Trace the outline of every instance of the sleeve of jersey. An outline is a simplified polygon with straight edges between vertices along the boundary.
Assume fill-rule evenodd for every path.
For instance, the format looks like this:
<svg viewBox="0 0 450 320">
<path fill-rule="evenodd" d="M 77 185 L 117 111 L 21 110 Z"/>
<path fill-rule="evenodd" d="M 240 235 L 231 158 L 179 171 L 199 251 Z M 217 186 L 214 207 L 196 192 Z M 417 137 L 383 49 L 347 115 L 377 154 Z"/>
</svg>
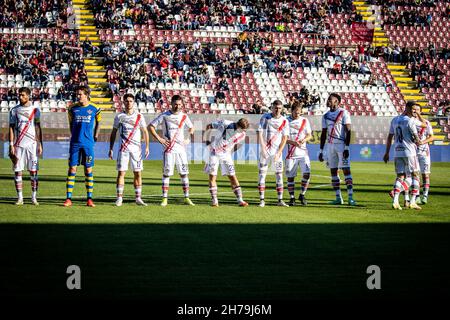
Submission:
<svg viewBox="0 0 450 320">
<path fill-rule="evenodd" d="M 290 125 L 288 121 L 286 119 L 285 121 L 285 125 L 283 129 L 283 136 L 289 136 L 290 130 Z"/>
<path fill-rule="evenodd" d="M 140 125 L 139 123 L 140 128 L 144 129 L 145 128 L 147 127 L 145 117 L 142 115 L 141 114 Z"/>
<path fill-rule="evenodd" d="M 427 131 L 428 129 L 428 134 L 429 136 L 433 136 L 433 129 L 430 123 L 428 121 L 428 126 Z"/>
<path fill-rule="evenodd" d="M 260 121 L 257 131 L 261 132 L 262 131 L 266 128 L 266 123 L 267 119 L 266 116 L 263 116 L 260 120 Z"/>
<path fill-rule="evenodd" d="M 305 133 L 308 134 L 312 134 L 312 131 L 310 123 L 307 119 L 306 121 Z"/>
<path fill-rule="evenodd" d="M 162 123 L 163 119 L 163 114 L 160 114 L 159 116 L 154 119 L 150 122 L 150 125 L 154 127 L 154 128 L 158 128 L 158 126 Z"/>
<path fill-rule="evenodd" d="M 185 124 L 186 127 L 190 129 L 193 128 L 193 125 L 189 117 L 186 117 Z"/>
<path fill-rule="evenodd" d="M 342 121 L 343 119 L 342 123 L 346 125 L 351 124 L 351 120 L 350 115 L 348 111 L 344 111 L 344 115 Z"/>
<path fill-rule="evenodd" d="M 99 108 L 97 108 L 96 117 L 96 121 L 99 122 L 102 120 L 101 111 L 101 109 Z"/>
<path fill-rule="evenodd" d="M 408 127 L 410 132 L 413 136 L 418 136 L 418 133 L 417 128 L 413 121 L 410 120 L 408 123 Z"/>
</svg>

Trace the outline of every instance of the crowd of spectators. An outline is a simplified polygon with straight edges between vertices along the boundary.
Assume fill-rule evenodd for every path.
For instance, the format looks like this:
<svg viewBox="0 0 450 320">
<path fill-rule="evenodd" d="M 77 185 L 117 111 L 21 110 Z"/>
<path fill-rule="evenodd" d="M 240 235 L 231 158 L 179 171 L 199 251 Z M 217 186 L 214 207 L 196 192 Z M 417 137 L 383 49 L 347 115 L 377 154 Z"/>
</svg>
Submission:
<svg viewBox="0 0 450 320">
<path fill-rule="evenodd" d="M 17 91 L 20 86 L 25 85 L 33 89 L 33 98 L 40 99 L 49 99 L 53 98 L 67 100 L 73 100 L 76 87 L 80 85 L 87 85 L 88 80 L 82 57 L 82 51 L 80 46 L 69 46 L 62 42 L 54 41 L 45 43 L 41 40 L 25 43 L 13 40 L 7 41 L 3 39 L 0 42 L 0 69 L 3 69 L 7 75 L 19 76 L 21 80 L 12 84 L 8 83 L 8 92 L 0 100 L 13 101 L 17 98 Z M 56 79 L 64 84 L 57 89 L 55 88 L 49 88 L 48 83 Z"/>
<path fill-rule="evenodd" d="M 288 32 L 293 31 L 318 34 L 329 38 L 329 28 L 324 21 L 329 14 L 345 13 L 349 14 L 356 13 L 351 0 L 290 1 L 273 1 L 267 0 L 255 1 L 239 0 L 235 1 L 217 0 L 174 0 L 169 2 L 159 1 L 117 0 L 92 0 L 92 7 L 98 28 L 113 28 L 118 29 L 131 28 L 133 24 L 148 24 L 151 19 L 158 29 L 173 30 L 197 30 L 217 26 L 235 26 L 243 30 L 258 32 Z M 292 24 L 296 26 L 295 30 L 291 28 Z"/>
<path fill-rule="evenodd" d="M 67 20 L 70 13 L 67 0 L 0 0 L 0 27 L 8 28 L 29 27 L 41 27 L 43 28 L 61 26 L 68 21 Z"/>
<path fill-rule="evenodd" d="M 399 11 L 393 6 L 389 7 L 383 7 L 382 9 L 383 23 L 389 25 L 405 26 L 426 27 L 430 27 L 432 20 L 432 12 L 424 12 L 422 8 L 418 7 L 410 10 L 405 11 Z"/>
</svg>

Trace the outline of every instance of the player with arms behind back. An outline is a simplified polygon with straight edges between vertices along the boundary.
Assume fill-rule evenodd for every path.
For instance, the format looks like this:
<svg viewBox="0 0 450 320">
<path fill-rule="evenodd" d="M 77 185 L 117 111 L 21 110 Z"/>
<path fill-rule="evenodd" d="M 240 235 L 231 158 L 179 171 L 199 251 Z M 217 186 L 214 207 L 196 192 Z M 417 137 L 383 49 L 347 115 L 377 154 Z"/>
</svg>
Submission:
<svg viewBox="0 0 450 320">
<path fill-rule="evenodd" d="M 242 191 L 236 175 L 232 154 L 240 144 L 244 142 L 249 124 L 248 120 L 242 118 L 235 122 L 224 120 L 220 120 L 207 125 L 206 129 L 208 135 L 206 141 L 209 152 L 209 156 L 204 169 L 205 173 L 209 174 L 209 188 L 212 200 L 212 207 L 219 207 L 217 193 L 217 182 L 216 182 L 219 165 L 221 166 L 222 175 L 228 176 L 239 206 L 245 207 L 249 204 L 243 200 Z"/>
<path fill-rule="evenodd" d="M 174 172 L 174 166 L 177 165 L 177 170 L 180 175 L 185 198 L 183 202 L 187 205 L 194 206 L 189 197 L 189 182 L 188 173 L 189 173 L 186 147 L 190 142 L 190 138 L 184 139 L 184 131 L 187 127 L 191 137 L 194 132 L 193 124 L 187 115 L 182 111 L 183 101 L 180 95 L 174 95 L 171 100 L 171 109 L 161 114 L 152 121 L 149 126 L 151 134 L 158 142 L 162 144 L 164 149 L 163 160 L 162 196 L 161 206 L 165 207 L 168 203 L 168 193 L 170 177 Z M 162 128 L 163 136 L 161 136 L 155 131 L 160 125 Z"/>
<path fill-rule="evenodd" d="M 118 172 L 116 188 L 117 193 L 116 206 L 121 206 L 123 202 L 123 195 L 125 180 L 125 174 L 128 169 L 128 165 L 131 159 L 131 165 L 134 175 L 135 201 L 137 205 L 148 206 L 141 198 L 142 188 L 142 175 L 143 165 L 141 145 L 141 131 L 144 138 L 145 144 L 145 159 L 149 154 L 149 137 L 144 116 L 134 108 L 134 97 L 130 94 L 125 94 L 123 98 L 125 111 L 116 115 L 114 120 L 113 129 L 110 138 L 110 143 L 109 158 L 113 159 L 113 149 L 116 137 L 117 131 L 119 131 L 121 142 L 117 158 L 117 170 Z"/>
<path fill-rule="evenodd" d="M 92 199 L 94 182 L 93 172 L 94 160 L 94 147 L 97 140 L 100 128 L 101 114 L 101 110 L 96 105 L 91 103 L 89 99 L 90 90 L 89 87 L 81 87 L 77 89 L 77 96 L 78 102 L 71 107 L 68 111 L 69 124 L 71 132 L 71 136 L 69 152 L 69 163 L 68 176 L 66 182 L 66 199 L 63 206 L 68 207 L 72 205 L 71 201 L 77 169 L 80 164 L 84 165 L 85 183 L 87 198 L 87 206 L 92 207 L 96 207 Z"/>
<path fill-rule="evenodd" d="M 399 203 L 399 197 L 400 193 L 406 190 L 412 185 L 412 193 L 411 202 L 406 206 L 418 210 L 422 209 L 416 203 L 416 198 L 419 193 L 419 170 L 415 144 L 419 145 L 420 143 L 414 118 L 416 113 L 420 108 L 415 102 L 408 101 L 404 113 L 392 119 L 389 132 L 386 143 L 386 151 L 383 159 L 386 164 L 389 160 L 389 154 L 392 143 L 392 138 L 394 138 L 394 161 L 397 177 L 394 184 L 393 193 L 393 199 L 392 208 L 396 210 L 403 210 Z"/>
<path fill-rule="evenodd" d="M 20 104 L 10 110 L 9 117 L 9 156 L 13 163 L 14 178 L 17 195 L 16 205 L 23 205 L 22 178 L 22 172 L 27 168 L 30 174 L 32 193 L 31 201 L 33 205 L 38 205 L 37 197 L 38 183 L 38 155 L 42 155 L 43 150 L 42 139 L 42 132 L 40 124 L 40 110 L 32 106 L 30 99 L 31 92 L 29 88 L 24 87 L 19 89 L 19 98 Z"/>
<path fill-rule="evenodd" d="M 310 160 L 306 146 L 307 142 L 312 139 L 310 121 L 302 116 L 302 104 L 297 101 L 291 106 L 291 114 L 288 118 L 290 131 L 290 136 L 287 141 L 288 148 L 285 163 L 288 189 L 290 196 L 289 206 L 295 206 L 295 178 L 300 167 L 302 174 L 301 191 L 299 195 L 299 199 L 302 205 L 308 205 L 305 196 L 309 184 L 311 167 Z"/>
<path fill-rule="evenodd" d="M 322 131 L 320 145 L 319 161 L 324 162 L 323 149 L 327 141 L 327 164 L 330 169 L 332 185 L 336 193 L 336 200 L 332 201 L 331 204 L 340 205 L 344 203 L 341 193 L 340 184 L 340 179 L 338 173 L 338 169 L 342 169 L 345 177 L 345 182 L 347 187 L 348 199 L 348 204 L 354 206 L 356 203 L 353 198 L 353 181 L 350 168 L 350 157 L 349 148 L 351 137 L 351 120 L 348 111 L 340 107 L 341 97 L 335 93 L 331 93 L 327 101 L 327 106 L 330 110 L 323 115 L 322 122 Z"/>
</svg>

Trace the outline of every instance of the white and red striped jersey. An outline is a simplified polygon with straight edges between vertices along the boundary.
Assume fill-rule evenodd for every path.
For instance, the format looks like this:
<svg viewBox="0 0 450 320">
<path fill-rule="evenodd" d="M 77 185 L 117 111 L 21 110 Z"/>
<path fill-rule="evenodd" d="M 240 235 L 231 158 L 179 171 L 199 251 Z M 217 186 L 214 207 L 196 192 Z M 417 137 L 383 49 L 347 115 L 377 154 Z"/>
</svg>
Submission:
<svg viewBox="0 0 450 320">
<path fill-rule="evenodd" d="M 299 141 L 303 140 L 306 136 L 312 132 L 309 120 L 301 116 L 297 119 L 293 119 L 290 115 L 287 119 L 289 121 L 290 135 L 289 139 L 295 141 Z M 306 141 L 300 147 L 296 147 L 292 145 L 288 145 L 287 158 L 299 158 L 303 157 L 307 154 Z"/>
<path fill-rule="evenodd" d="M 185 128 L 193 128 L 193 124 L 189 118 L 185 113 L 181 112 L 175 114 L 170 111 L 163 112 L 150 123 L 153 127 L 157 128 L 161 125 L 164 138 L 170 141 L 170 145 L 166 148 L 165 152 L 180 153 L 186 152 L 185 141 Z"/>
<path fill-rule="evenodd" d="M 137 152 L 141 152 L 141 129 L 146 128 L 146 122 L 144 116 L 136 110 L 131 114 L 129 115 L 125 112 L 120 113 L 116 115 L 114 119 L 113 128 L 118 129 L 121 140 L 121 151 Z"/>
<path fill-rule="evenodd" d="M 345 126 L 352 123 L 348 111 L 342 108 L 338 108 L 334 111 L 329 111 L 324 114 L 322 118 L 322 129 L 327 129 L 327 142 L 331 144 L 344 144 L 346 136 L 345 135 Z"/>
<path fill-rule="evenodd" d="M 35 124 L 40 123 L 40 110 L 36 108 L 31 105 L 25 106 L 19 105 L 10 110 L 9 117 L 9 123 L 14 126 L 14 144 L 15 146 L 29 149 L 36 148 L 36 128 Z"/>
<path fill-rule="evenodd" d="M 263 139 L 266 143 L 266 151 L 269 156 L 272 156 L 276 154 L 284 136 L 289 136 L 289 123 L 284 116 L 280 116 L 279 118 L 275 118 L 271 113 L 267 113 L 261 118 L 259 126 L 257 131 L 262 132 Z"/>
<path fill-rule="evenodd" d="M 429 121 L 426 120 L 426 127 L 422 127 L 422 122 L 417 119 L 415 119 L 416 127 L 420 141 L 425 141 L 428 137 L 433 135 L 433 129 Z M 430 151 L 429 144 L 427 143 L 417 147 L 417 153 L 423 155 L 430 155 Z"/>
</svg>

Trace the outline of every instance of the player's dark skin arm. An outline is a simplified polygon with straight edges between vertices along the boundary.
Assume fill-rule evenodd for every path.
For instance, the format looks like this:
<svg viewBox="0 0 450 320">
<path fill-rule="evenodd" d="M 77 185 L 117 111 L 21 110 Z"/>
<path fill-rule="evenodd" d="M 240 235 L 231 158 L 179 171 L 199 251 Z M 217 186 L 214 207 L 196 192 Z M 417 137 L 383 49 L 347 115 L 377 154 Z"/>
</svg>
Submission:
<svg viewBox="0 0 450 320">
<path fill-rule="evenodd" d="M 351 126 L 350 124 L 346 124 L 344 127 L 346 137 L 345 140 L 345 146 L 348 147 L 349 147 L 351 138 Z M 347 159 L 349 156 L 349 150 L 344 150 L 343 155 L 344 159 Z"/>
<path fill-rule="evenodd" d="M 389 160 L 389 154 L 392 143 L 392 139 L 394 135 L 392 134 L 388 134 L 386 142 L 386 149 L 385 154 L 383 158 L 383 160 L 386 164 Z"/>
<path fill-rule="evenodd" d="M 327 129 L 323 127 L 320 139 L 320 150 L 323 150 L 326 140 L 327 133 Z M 323 153 L 321 151 L 319 154 L 319 161 L 322 162 L 324 161 L 323 157 Z"/>
</svg>

